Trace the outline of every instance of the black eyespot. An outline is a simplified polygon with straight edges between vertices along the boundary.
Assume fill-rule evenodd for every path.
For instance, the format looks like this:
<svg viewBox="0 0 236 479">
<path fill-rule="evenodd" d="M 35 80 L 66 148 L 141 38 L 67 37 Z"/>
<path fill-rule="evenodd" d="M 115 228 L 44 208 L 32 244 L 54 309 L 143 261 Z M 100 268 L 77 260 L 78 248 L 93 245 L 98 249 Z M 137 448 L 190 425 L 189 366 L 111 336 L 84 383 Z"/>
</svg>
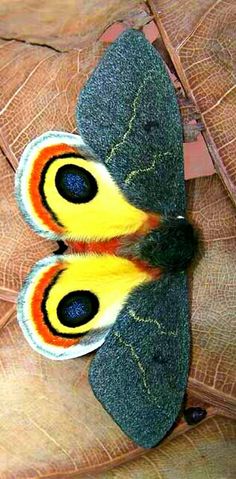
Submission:
<svg viewBox="0 0 236 479">
<path fill-rule="evenodd" d="M 98 189 L 97 183 L 95 179 L 90 172 L 83 168 L 73 164 L 68 164 L 59 168 L 56 174 L 55 182 L 57 190 L 63 198 L 72 203 L 86 203 L 90 201 L 94 198 L 97 193 Z"/>
<path fill-rule="evenodd" d="M 60 322 L 65 326 L 73 328 L 84 325 L 94 317 L 97 313 L 99 309 L 99 303 L 98 299 L 96 295 L 89 291 L 83 290 L 78 290 L 70 293 L 63 297 L 59 303 L 57 309 L 57 315 Z"/>
</svg>

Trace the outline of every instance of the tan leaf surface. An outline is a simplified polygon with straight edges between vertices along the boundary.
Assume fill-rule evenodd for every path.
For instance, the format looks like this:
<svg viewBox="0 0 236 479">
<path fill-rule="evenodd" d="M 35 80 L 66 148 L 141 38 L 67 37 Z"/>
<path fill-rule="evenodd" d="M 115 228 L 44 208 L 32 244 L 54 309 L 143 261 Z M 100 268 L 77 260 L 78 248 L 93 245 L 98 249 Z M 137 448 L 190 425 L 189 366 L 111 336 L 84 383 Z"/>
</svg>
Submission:
<svg viewBox="0 0 236 479">
<path fill-rule="evenodd" d="M 196 394 L 221 408 L 227 413 L 235 413 L 236 379 L 235 313 L 236 309 L 236 222 L 235 209 L 217 176 L 198 179 L 189 182 L 188 196 L 189 200 L 188 207 L 192 218 L 200 230 L 203 241 L 201 248 L 203 256 L 194 271 L 191 287 L 192 331 L 193 344 L 192 349 L 192 365 L 190 373 L 190 389 Z"/>
<path fill-rule="evenodd" d="M 128 459 L 139 452 L 139 448 L 129 441 L 95 399 L 88 383 L 87 372 L 91 357 L 87 356 L 76 360 L 70 360 L 62 362 L 51 361 L 34 352 L 27 344 L 15 320 L 1 330 L 0 339 L 0 431 L 0 479 L 37 478 L 60 473 L 61 479 L 66 479 L 70 473 L 87 471 Z"/>
<path fill-rule="evenodd" d="M 25 146 L 31 139 L 48 130 L 57 129 L 71 132 L 75 131 L 75 108 L 77 96 L 82 86 L 96 63 L 101 52 L 101 47 L 97 44 L 88 49 L 81 51 L 71 51 L 67 53 L 57 53 L 46 47 L 33 46 L 14 42 L 3 42 L 1 46 L 0 69 L 0 85 L 1 89 L 0 112 L 0 120 L 1 146 L 13 167 L 16 168 L 20 156 Z"/>
<path fill-rule="evenodd" d="M 189 95 L 195 102 L 201 113 L 206 129 L 206 139 L 214 160 L 215 165 L 232 197 L 236 202 L 236 34 L 236 0 L 206 0 L 202 1 L 196 0 L 148 0 L 151 9 L 154 14 L 164 41 L 181 81 Z"/>
<path fill-rule="evenodd" d="M 150 20 L 150 15 L 147 7 L 145 1 L 135 0 L 106 0 L 105 2 L 101 0 L 93 1 L 95 0 L 55 0 L 51 1 L 45 0 L 24 0 L 24 2 L 19 2 L 19 0 L 1 0 L 0 7 L 0 37 L 7 39 L 18 39 L 33 43 L 48 45 L 59 50 L 68 50 L 74 48 L 83 48 L 91 44 L 97 40 L 106 28 L 108 26 L 117 21 L 125 21 L 131 25 L 140 26 Z"/>
<path fill-rule="evenodd" d="M 0 331 L 1 333 L 1 329 L 15 317 L 15 306 L 11 303 L 7 301 L 4 301 L 0 299 Z"/>
<path fill-rule="evenodd" d="M 236 427 L 235 422 L 221 417 L 218 417 L 207 420 L 196 428 L 177 438 L 173 441 L 167 444 L 163 444 L 154 450 L 135 460 L 106 472 L 96 475 L 85 475 L 84 479 L 161 479 L 234 479 L 236 471 L 236 457 L 235 453 L 236 445 Z"/>
</svg>

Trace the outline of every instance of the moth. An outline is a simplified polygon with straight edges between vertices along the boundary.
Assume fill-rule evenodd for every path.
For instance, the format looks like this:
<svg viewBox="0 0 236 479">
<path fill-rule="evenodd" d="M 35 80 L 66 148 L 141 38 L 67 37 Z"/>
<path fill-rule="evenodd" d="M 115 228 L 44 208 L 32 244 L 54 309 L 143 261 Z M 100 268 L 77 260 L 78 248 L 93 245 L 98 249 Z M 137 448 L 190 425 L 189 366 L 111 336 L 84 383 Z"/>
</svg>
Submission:
<svg viewBox="0 0 236 479">
<path fill-rule="evenodd" d="M 189 364 L 189 352 L 188 293 L 186 269 L 194 255 L 197 241 L 195 231 L 185 217 L 186 203 L 183 167 L 182 127 L 174 90 L 162 59 L 139 31 L 127 30 L 109 47 L 79 96 L 75 113 L 79 135 L 50 130 L 34 140 L 23 151 L 16 177 L 16 194 L 19 206 L 26 221 L 39 234 L 49 239 L 75 242 L 77 254 L 54 255 L 38 262 L 27 277 L 18 299 L 18 321 L 27 340 L 34 350 L 51 359 L 60 360 L 75 358 L 99 348 L 90 366 L 89 378 L 94 394 L 126 434 L 142 447 L 153 447 L 168 433 L 179 414 L 186 386 Z"/>
</svg>

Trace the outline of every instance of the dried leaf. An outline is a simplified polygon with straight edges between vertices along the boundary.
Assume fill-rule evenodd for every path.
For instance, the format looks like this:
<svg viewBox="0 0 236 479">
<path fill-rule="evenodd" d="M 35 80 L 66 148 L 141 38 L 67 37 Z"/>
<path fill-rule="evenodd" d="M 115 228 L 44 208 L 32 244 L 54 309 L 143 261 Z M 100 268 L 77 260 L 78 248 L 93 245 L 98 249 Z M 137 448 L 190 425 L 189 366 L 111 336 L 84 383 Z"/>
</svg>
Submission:
<svg viewBox="0 0 236 479">
<path fill-rule="evenodd" d="M 211 177 L 198 179 L 189 182 L 188 199 L 188 206 L 190 214 L 200 231 L 203 241 L 201 248 L 202 257 L 193 273 L 191 288 L 192 294 L 192 336 L 193 340 L 192 351 L 192 365 L 190 373 L 190 389 L 200 397 L 221 408 L 228 414 L 235 413 L 236 379 L 235 375 L 236 357 L 236 349 L 234 339 L 235 335 L 236 287 L 236 272 L 235 268 L 236 254 L 236 226 L 235 209 L 217 176 L 215 175 Z"/>
<path fill-rule="evenodd" d="M 57 53 L 47 48 L 39 47 L 13 42 L 4 42 L 1 47 L 0 76 L 0 84 L 2 91 L 0 107 L 1 108 L 0 117 L 1 140 L 2 148 L 14 168 L 16 168 L 19 158 L 26 144 L 35 137 L 45 131 L 55 129 L 73 132 L 75 128 L 75 106 L 78 93 L 90 72 L 94 67 L 103 48 L 98 44 L 82 51 L 71 51 L 67 53 Z"/>
<path fill-rule="evenodd" d="M 12 320 L 13 316 L 15 316 L 15 306 L 11 303 L 7 301 L 4 301 L 0 299 L 0 330 L 8 323 Z"/>
<path fill-rule="evenodd" d="M 187 3 L 180 0 L 148 0 L 151 9 L 154 14 L 166 47 L 170 55 L 182 83 L 189 96 L 193 98 L 202 115 L 202 120 L 207 130 L 205 136 L 216 167 L 220 174 L 234 201 L 236 201 L 236 150 L 235 146 L 236 134 L 236 50 L 235 24 L 236 20 L 236 5 L 235 0 L 222 1 L 208 0 L 201 1 L 191 0 Z"/>
<path fill-rule="evenodd" d="M 20 478 L 53 475 L 59 473 L 61 478 L 66 479 L 73 471 L 89 471 L 101 466 L 105 467 L 118 459 L 122 462 L 139 453 L 139 449 L 124 435 L 94 397 L 87 378 L 87 373 L 91 358 L 87 356 L 76 360 L 70 360 L 62 362 L 51 361 L 34 352 L 27 344 L 15 320 L 1 330 L 0 339 L 0 388 L 1 392 L 0 401 L 0 409 L 1 413 L 0 424 L 1 431 L 0 440 L 1 459 L 0 464 L 0 477 L 9 479 L 13 477 Z"/>
<path fill-rule="evenodd" d="M 0 10 L 0 14 L 3 20 L 0 25 L 0 37 L 11 39 L 18 39 L 32 43 L 36 43 L 50 46 L 59 50 L 68 50 L 74 48 L 83 48 L 91 44 L 97 40 L 106 28 L 114 22 L 122 20 L 135 27 L 141 26 L 151 19 L 145 1 L 135 0 L 113 0 L 101 1 L 87 0 L 86 2 L 82 0 L 69 0 L 65 1 L 57 0 L 50 2 L 46 0 L 25 0 L 22 4 L 17 0 L 12 0 L 9 4 L 9 0 L 1 0 Z"/>
<path fill-rule="evenodd" d="M 116 467 L 109 471 L 96 475 L 91 474 L 84 476 L 84 479 L 121 479 L 125 478 L 134 479 L 187 479 L 203 479 L 207 478 L 222 479 L 232 479 L 235 477 L 236 463 L 235 455 L 236 435 L 236 426 L 234 422 L 228 419 L 218 417 L 207 420 L 196 428 L 177 438 L 168 444 L 164 444 L 134 461 L 131 461 L 119 467 Z M 81 477 L 77 475 L 74 479 Z"/>
</svg>

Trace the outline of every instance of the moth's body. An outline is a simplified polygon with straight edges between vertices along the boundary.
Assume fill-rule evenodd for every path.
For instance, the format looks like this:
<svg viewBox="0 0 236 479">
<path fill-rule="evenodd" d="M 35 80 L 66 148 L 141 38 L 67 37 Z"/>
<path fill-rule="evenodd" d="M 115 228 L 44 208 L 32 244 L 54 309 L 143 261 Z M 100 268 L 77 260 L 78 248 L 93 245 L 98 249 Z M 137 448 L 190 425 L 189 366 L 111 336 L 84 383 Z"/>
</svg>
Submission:
<svg viewBox="0 0 236 479">
<path fill-rule="evenodd" d="M 133 261 L 143 269 L 149 271 L 153 278 L 157 278 L 168 272 L 174 272 L 184 270 L 192 260 L 197 248 L 197 237 L 190 223 L 183 217 L 174 217 L 164 218 L 160 215 L 150 213 L 147 220 L 141 229 L 134 234 L 120 237 L 112 238 L 111 240 L 90 242 L 71 242 L 72 250 L 80 254 L 90 253 L 97 254 L 106 254 L 115 255 L 127 258 Z"/>
</svg>

